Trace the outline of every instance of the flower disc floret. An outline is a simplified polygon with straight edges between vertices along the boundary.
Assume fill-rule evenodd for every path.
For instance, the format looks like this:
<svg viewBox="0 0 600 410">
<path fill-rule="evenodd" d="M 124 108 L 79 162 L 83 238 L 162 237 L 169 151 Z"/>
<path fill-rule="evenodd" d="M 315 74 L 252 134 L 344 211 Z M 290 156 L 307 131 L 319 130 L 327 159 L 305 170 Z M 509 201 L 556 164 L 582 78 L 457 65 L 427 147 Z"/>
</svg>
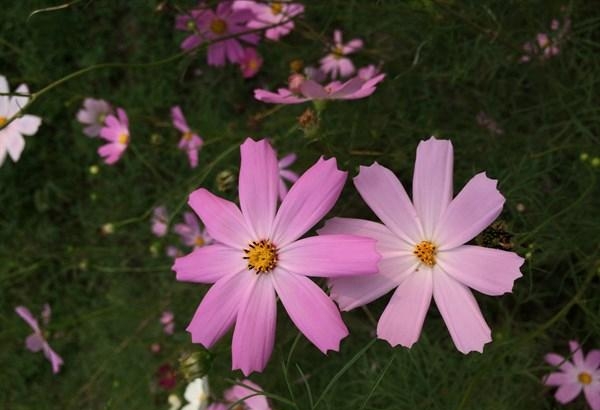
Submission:
<svg viewBox="0 0 600 410">
<path fill-rule="evenodd" d="M 422 263 L 430 267 L 435 266 L 435 258 L 437 247 L 430 241 L 422 241 L 416 245 L 413 252 Z"/>
<path fill-rule="evenodd" d="M 248 269 L 257 271 L 255 273 L 267 273 L 272 271 L 277 265 L 278 255 L 276 246 L 268 240 L 262 240 L 258 241 L 254 241 L 249 244 L 247 249 L 244 249 L 245 256 L 242 258 L 248 261 Z"/>
</svg>

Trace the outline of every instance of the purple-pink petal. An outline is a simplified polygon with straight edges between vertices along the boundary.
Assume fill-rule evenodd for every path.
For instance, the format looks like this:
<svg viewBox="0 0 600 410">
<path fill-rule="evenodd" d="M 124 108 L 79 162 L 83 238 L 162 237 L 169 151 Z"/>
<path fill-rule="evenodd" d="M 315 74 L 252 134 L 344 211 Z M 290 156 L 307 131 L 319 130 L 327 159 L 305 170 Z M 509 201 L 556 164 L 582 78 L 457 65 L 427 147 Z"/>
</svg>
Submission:
<svg viewBox="0 0 600 410">
<path fill-rule="evenodd" d="M 577 397 L 580 393 L 582 389 L 582 385 L 575 381 L 574 382 L 562 384 L 556 391 L 555 396 L 556 400 L 563 404 L 569 403 Z"/>
<path fill-rule="evenodd" d="M 583 387 L 585 397 L 589 405 L 592 410 L 600 410 L 600 383 L 597 382 L 594 384 L 587 385 Z"/>
<path fill-rule="evenodd" d="M 600 350 L 592 350 L 586 355 L 585 359 L 584 366 L 589 369 L 591 370 L 595 370 L 599 368 L 600 366 Z"/>
<path fill-rule="evenodd" d="M 55 374 L 59 372 L 60 368 L 63 364 L 63 360 L 46 342 L 43 347 L 44 354 L 46 358 L 50 361 L 52 368 L 53 373 Z"/>
<path fill-rule="evenodd" d="M 569 346 L 572 356 L 572 361 L 577 369 L 580 369 L 584 367 L 584 357 L 583 352 L 580 345 L 577 341 L 573 340 L 572 340 L 570 341 L 569 342 Z"/>
<path fill-rule="evenodd" d="M 43 347 L 45 343 L 46 343 L 41 334 L 36 332 L 31 334 L 26 338 L 25 343 L 26 347 L 29 351 L 36 352 L 40 351 Z"/>
<path fill-rule="evenodd" d="M 544 385 L 549 386 L 559 386 L 571 382 L 573 379 L 572 375 L 562 372 L 554 372 L 544 377 L 543 381 Z"/>
<path fill-rule="evenodd" d="M 224 396 L 225 400 L 231 403 L 234 403 L 240 400 L 244 399 L 243 402 L 248 410 L 270 410 L 266 397 L 262 393 L 262 388 L 248 379 L 245 379 L 224 392 Z"/>
<path fill-rule="evenodd" d="M 243 251 L 219 244 L 213 244 L 208 246 L 196 247 L 190 254 L 175 259 L 172 269 L 176 272 L 178 281 L 182 281 L 202 283 L 214 283 L 224 277 L 234 273 L 239 273 L 246 269 L 247 265 L 243 258 Z"/>
<path fill-rule="evenodd" d="M 360 219 L 335 217 L 326 221 L 325 226 L 318 230 L 319 235 L 343 234 L 363 236 L 372 238 L 377 241 L 377 250 L 383 257 L 397 253 L 400 243 L 399 239 L 394 233 L 389 230 L 387 226 L 376 222 Z"/>
<path fill-rule="evenodd" d="M 571 372 L 575 371 L 575 368 L 571 362 L 567 360 L 562 356 L 555 353 L 549 353 L 544 356 L 544 360 L 551 365 L 557 367 L 564 372 Z"/>
<path fill-rule="evenodd" d="M 39 333 L 40 329 L 37 321 L 28 308 L 24 306 L 18 306 L 15 308 L 15 312 L 31 327 L 34 331 Z"/>
</svg>

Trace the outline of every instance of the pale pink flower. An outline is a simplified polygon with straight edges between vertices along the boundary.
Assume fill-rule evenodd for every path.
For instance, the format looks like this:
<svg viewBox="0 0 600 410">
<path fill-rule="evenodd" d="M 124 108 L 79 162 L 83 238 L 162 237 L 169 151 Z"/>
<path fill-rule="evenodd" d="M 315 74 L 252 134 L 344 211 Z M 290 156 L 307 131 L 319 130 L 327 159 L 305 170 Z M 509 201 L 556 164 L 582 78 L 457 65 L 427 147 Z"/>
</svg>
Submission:
<svg viewBox="0 0 600 410">
<path fill-rule="evenodd" d="M 600 410 L 600 350 L 591 350 L 585 357 L 579 345 L 576 341 L 570 341 L 569 345 L 572 356 L 570 361 L 555 353 L 550 353 L 545 356 L 545 361 L 561 370 L 545 376 L 543 381 L 546 386 L 559 386 L 555 394 L 556 400 L 562 404 L 566 404 L 574 399 L 583 391 L 586 399 L 592 410 Z"/>
<path fill-rule="evenodd" d="M 100 131 L 100 137 L 110 142 L 98 148 L 98 154 L 103 157 L 105 163 L 111 165 L 117 162 L 121 157 L 128 146 L 130 141 L 129 124 L 126 112 L 121 108 L 117 108 L 117 116 L 111 114 L 106 118 L 105 125 Z"/>
<path fill-rule="evenodd" d="M 174 227 L 174 232 L 180 236 L 181 240 L 186 246 L 195 247 L 201 247 L 212 243 L 212 239 L 205 229 L 201 229 L 199 223 L 198 218 L 191 212 L 185 212 L 183 217 L 184 219 L 184 223 L 176 224 Z"/>
<path fill-rule="evenodd" d="M 287 35 L 293 30 L 294 26 L 293 18 L 304 12 L 304 6 L 299 3 L 293 3 L 285 1 L 273 1 L 265 3 L 248 0 L 235 0 L 233 7 L 235 10 L 247 9 L 253 12 L 254 16 L 247 24 L 247 27 L 253 29 L 260 29 L 272 26 L 265 31 L 265 37 L 271 40 L 277 41 L 282 37 Z"/>
<path fill-rule="evenodd" d="M 90 137 L 97 137 L 100 133 L 101 128 L 103 127 L 107 116 L 113 113 L 112 107 L 107 101 L 100 99 L 86 98 L 83 103 L 83 107 L 77 112 L 77 120 L 82 124 L 87 126 L 83 130 L 84 134 Z"/>
<path fill-rule="evenodd" d="M 166 235 L 168 228 L 168 216 L 167 211 L 165 206 L 159 206 L 154 209 L 152 218 L 151 223 L 151 228 L 154 235 L 158 237 L 162 237 Z"/>
<path fill-rule="evenodd" d="M 263 62 L 263 58 L 257 51 L 255 48 L 247 47 L 244 51 L 244 56 L 239 62 L 240 67 L 242 74 L 244 78 L 250 78 L 256 75 L 262 66 Z"/>
<path fill-rule="evenodd" d="M 257 44 L 260 38 L 256 33 L 240 34 L 249 31 L 245 24 L 255 16 L 250 10 L 233 10 L 231 1 L 222 1 L 217 6 L 216 10 L 204 9 L 199 12 L 196 19 L 199 30 L 199 41 L 197 45 L 205 41 L 215 41 L 208 46 L 208 50 L 207 61 L 209 65 L 218 66 L 222 66 L 228 61 L 232 63 L 238 63 L 244 56 L 244 49 L 240 40 L 253 45 Z M 236 36 L 220 41 L 216 41 L 222 38 L 232 36 Z"/>
<path fill-rule="evenodd" d="M 235 324 L 232 343 L 232 367 L 246 374 L 264 369 L 273 349 L 278 296 L 295 325 L 320 351 L 338 350 L 340 341 L 349 333 L 334 303 L 307 275 L 322 277 L 368 274 L 376 271 L 379 258 L 373 239 L 351 235 L 318 236 L 299 239 L 333 207 L 343 187 L 347 172 L 338 171 L 335 159 L 321 159 L 297 180 L 277 210 L 279 173 L 276 153 L 266 140 L 256 141 L 248 138 L 241 146 L 241 162 L 239 180 L 240 207 L 201 188 L 191 194 L 188 203 L 200 217 L 215 242 L 211 245 L 197 248 L 189 255 L 176 259 L 173 267 L 178 280 L 202 283 L 214 283 L 204 297 L 187 329 L 192 334 L 192 341 L 209 348 Z"/>
<path fill-rule="evenodd" d="M 27 307 L 19 306 L 14 309 L 18 315 L 33 329 L 33 333 L 27 337 L 25 343 L 28 350 L 35 352 L 42 350 L 45 356 L 51 363 L 53 373 L 58 373 L 63 362 L 62 358 L 49 346 L 37 321 Z M 42 313 L 42 321 L 45 327 L 47 326 L 50 320 L 51 314 L 50 306 L 45 303 Z"/>
<path fill-rule="evenodd" d="M 8 120 L 15 116 L 29 101 L 29 96 L 16 96 L 0 95 L 0 166 L 3 164 L 7 153 L 15 163 L 18 161 L 25 146 L 25 140 L 23 136 L 31 136 L 36 133 L 41 123 L 41 118 L 37 116 L 26 114 L 13 120 L 8 124 Z M 10 91 L 6 78 L 0 75 L 0 93 L 9 93 Z M 30 94 L 27 85 L 21 83 L 14 92 L 20 94 Z"/>
<path fill-rule="evenodd" d="M 174 324 L 174 315 L 172 311 L 164 311 L 161 316 L 160 321 L 163 326 L 163 330 L 165 334 L 170 335 L 174 333 L 175 322 Z"/>
<path fill-rule="evenodd" d="M 296 182 L 299 178 L 298 174 L 294 172 L 286 169 L 296 161 L 297 157 L 295 153 L 290 153 L 281 158 L 278 162 L 279 176 L 279 189 L 278 191 L 280 200 L 283 201 L 283 200 L 287 194 L 288 190 L 285 180 L 292 183 Z"/>
<path fill-rule="evenodd" d="M 377 336 L 391 344 L 410 347 L 418 340 L 432 296 L 458 350 L 466 354 L 471 351 L 482 351 L 485 343 L 491 341 L 491 333 L 469 287 L 487 295 L 499 295 L 511 291 L 515 280 L 522 276 L 519 269 L 524 260 L 515 253 L 465 244 L 487 227 L 501 212 L 505 199 L 496 188 L 497 182 L 480 173 L 471 179 L 456 197 L 452 198 L 453 147 L 450 141 L 432 138 L 418 145 L 413 180 L 413 203 L 392 171 L 376 163 L 369 167 L 362 167 L 354 182 L 359 194 L 384 224 L 358 219 L 335 218 L 327 222 L 319 234 L 352 234 L 370 236 L 377 240 L 377 249 L 382 255 L 378 274 L 370 277 L 336 278 L 330 280 L 331 295 L 345 311 L 366 304 L 397 288 L 378 322 Z"/>
<path fill-rule="evenodd" d="M 365 81 L 370 80 L 380 74 L 380 71 L 378 67 L 372 64 L 369 65 L 364 67 L 363 67 L 358 70 L 358 77 L 364 80 Z"/>
<path fill-rule="evenodd" d="M 297 81 L 300 75 L 292 76 L 295 83 L 290 82 L 290 88 L 279 88 L 277 93 L 261 89 L 254 89 L 254 95 L 255 99 L 268 103 L 283 104 L 296 104 L 314 100 L 344 100 L 365 98 L 371 95 L 375 90 L 377 85 L 385 78 L 385 74 L 381 74 L 367 81 L 365 81 L 357 76 L 343 83 L 335 81 L 323 86 L 312 80 L 304 79 L 301 81 Z"/>
<path fill-rule="evenodd" d="M 227 402 L 231 404 L 235 403 L 241 400 L 244 410 L 271 410 L 266 397 L 262 393 L 262 388 L 248 379 L 241 381 L 240 382 L 224 392 L 224 397 Z"/>
<path fill-rule="evenodd" d="M 203 139 L 196 133 L 191 130 L 179 106 L 175 106 L 171 108 L 172 122 L 175 128 L 182 132 L 182 136 L 177 147 L 186 152 L 188 156 L 188 158 L 191 168 L 195 168 L 198 164 L 198 152 L 201 148 L 203 144 Z"/>
<path fill-rule="evenodd" d="M 343 78 L 348 77 L 355 72 L 355 68 L 351 60 L 346 56 L 360 50 L 363 46 L 363 41 L 360 39 L 353 39 L 347 43 L 343 43 L 342 38 L 342 32 L 339 30 L 334 30 L 334 41 L 329 54 L 320 60 L 321 70 L 326 73 L 331 75 L 331 79 L 335 79 L 339 76 Z"/>
</svg>

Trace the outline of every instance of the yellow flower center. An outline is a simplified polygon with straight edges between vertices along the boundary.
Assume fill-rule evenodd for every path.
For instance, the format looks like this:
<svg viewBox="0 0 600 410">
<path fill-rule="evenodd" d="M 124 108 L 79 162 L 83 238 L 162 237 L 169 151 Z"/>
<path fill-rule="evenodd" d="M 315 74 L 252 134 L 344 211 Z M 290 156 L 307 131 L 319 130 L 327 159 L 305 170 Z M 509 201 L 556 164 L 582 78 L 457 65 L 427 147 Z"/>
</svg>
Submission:
<svg viewBox="0 0 600 410">
<path fill-rule="evenodd" d="M 244 256 L 248 263 L 248 269 L 254 270 L 258 273 L 267 273 L 271 271 L 276 267 L 278 258 L 277 249 L 274 244 L 267 240 L 263 240 L 259 241 L 254 241 L 249 244 L 249 248 L 244 250 L 246 256 Z"/>
<path fill-rule="evenodd" d="M 272 2 L 270 5 L 271 10 L 274 15 L 276 15 L 280 14 L 283 10 L 283 6 L 281 2 L 275 1 L 277 2 Z"/>
<path fill-rule="evenodd" d="M 435 261 L 436 247 L 432 242 L 428 241 L 423 241 L 416 245 L 413 252 L 422 263 L 426 265 L 431 267 L 435 265 Z"/>
<path fill-rule="evenodd" d="M 341 46 L 335 46 L 332 51 L 332 53 L 335 59 L 341 59 L 344 55 L 343 50 Z"/>
<path fill-rule="evenodd" d="M 227 30 L 227 22 L 222 19 L 217 18 L 217 19 L 212 20 L 210 24 L 210 28 L 212 32 L 218 35 L 220 35 L 224 34 Z"/>
<path fill-rule="evenodd" d="M 197 235 L 194 241 L 196 247 L 202 247 L 205 243 L 203 236 Z"/>
<path fill-rule="evenodd" d="M 126 133 L 121 133 L 118 137 L 118 142 L 121 144 L 125 145 L 128 143 L 129 139 L 129 135 Z"/>
<path fill-rule="evenodd" d="M 97 120 L 98 124 L 104 124 L 106 118 L 106 114 L 102 114 L 104 113 L 98 115 Z"/>
<path fill-rule="evenodd" d="M 190 131 L 184 132 L 182 138 L 186 141 L 190 141 L 192 139 L 193 133 Z"/>
<path fill-rule="evenodd" d="M 6 117 L 2 116 L 0 116 L 0 127 L 3 127 L 8 121 L 8 119 Z"/>
<path fill-rule="evenodd" d="M 187 29 L 190 31 L 194 31 L 196 27 L 195 22 L 193 20 L 189 20 L 186 25 Z"/>
<path fill-rule="evenodd" d="M 578 379 L 580 383 L 584 385 L 588 385 L 591 384 L 592 380 L 592 376 L 588 373 L 586 372 L 582 372 L 578 375 Z"/>
<path fill-rule="evenodd" d="M 257 70 L 259 66 L 258 61 L 255 59 L 250 59 L 247 64 L 248 69 L 252 71 Z"/>
</svg>

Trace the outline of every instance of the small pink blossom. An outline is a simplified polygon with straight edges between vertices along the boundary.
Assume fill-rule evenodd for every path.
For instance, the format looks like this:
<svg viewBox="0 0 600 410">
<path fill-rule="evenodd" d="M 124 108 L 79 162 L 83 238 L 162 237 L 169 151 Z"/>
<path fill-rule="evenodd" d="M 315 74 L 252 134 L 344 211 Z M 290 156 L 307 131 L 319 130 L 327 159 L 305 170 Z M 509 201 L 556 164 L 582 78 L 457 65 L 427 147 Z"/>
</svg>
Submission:
<svg viewBox="0 0 600 410">
<path fill-rule="evenodd" d="M 83 103 L 83 107 L 77 112 L 77 120 L 82 124 L 87 126 L 83 130 L 84 134 L 90 137 L 95 137 L 99 136 L 101 128 L 104 126 L 107 116 L 113 113 L 113 110 L 111 106 L 107 101 L 100 99 L 86 98 Z"/>
<path fill-rule="evenodd" d="M 105 163 L 111 165 L 117 162 L 121 157 L 127 148 L 130 142 L 129 124 L 126 112 L 121 108 L 117 108 L 117 116 L 111 114 L 106 117 L 105 125 L 100 131 L 100 137 L 110 142 L 98 148 L 98 154 L 103 157 Z"/>
<path fill-rule="evenodd" d="M 151 221 L 152 233 L 158 237 L 162 237 L 166 235 L 168 228 L 168 216 L 167 211 L 165 206 L 160 206 L 155 208 L 153 212 L 153 216 Z"/>
<path fill-rule="evenodd" d="M 459 352 L 482 351 L 484 344 L 491 341 L 491 332 L 469 287 L 488 295 L 501 295 L 511 291 L 515 280 L 522 276 L 519 268 L 525 260 L 515 253 L 466 244 L 497 218 L 501 211 L 505 200 L 496 187 L 497 181 L 490 179 L 483 172 L 473 177 L 453 200 L 453 149 L 450 141 L 432 138 L 418 144 L 412 185 L 413 198 L 411 202 L 402 184 L 390 170 L 376 163 L 368 167 L 362 167 L 353 182 L 363 199 L 383 223 L 347 218 L 335 218 L 327 222 L 318 234 L 351 234 L 368 236 L 377 240 L 377 249 L 382 255 L 378 274 L 370 277 L 334 278 L 330 280 L 331 295 L 344 312 L 366 304 L 396 289 L 378 322 L 377 337 L 395 345 L 410 347 L 419 339 L 426 314 L 433 298 Z"/>
<path fill-rule="evenodd" d="M 355 72 L 355 68 L 351 60 L 345 56 L 354 53 L 363 47 L 363 41 L 360 39 L 354 39 L 346 43 L 342 43 L 342 32 L 339 30 L 334 30 L 334 41 L 331 47 L 331 53 L 320 60 L 321 70 L 326 73 L 331 75 L 331 79 L 335 79 L 339 76 L 343 78 L 348 77 Z"/>
<path fill-rule="evenodd" d="M 281 158 L 278 162 L 279 176 L 279 197 L 282 202 L 287 194 L 288 190 L 286 183 L 286 181 L 293 183 L 297 181 L 299 177 L 297 173 L 286 169 L 296 161 L 297 157 L 295 153 L 290 153 Z"/>
<path fill-rule="evenodd" d="M 240 402 L 245 410 L 269 410 L 271 409 L 261 387 L 247 379 L 240 382 L 224 392 L 224 399 L 230 404 Z"/>
<path fill-rule="evenodd" d="M 186 246 L 195 247 L 201 247 L 212 243 L 212 239 L 205 229 L 201 229 L 197 217 L 191 212 L 184 212 L 184 223 L 176 224 L 174 227 L 174 232 L 180 236 L 181 240 Z"/>
<path fill-rule="evenodd" d="M 551 365 L 558 368 L 559 372 L 554 372 L 544 377 L 543 381 L 546 386 L 558 386 L 555 395 L 556 400 L 562 404 L 568 403 L 576 398 L 582 391 L 582 390 L 589 405 L 592 410 L 600 410 L 600 350 L 591 350 L 585 357 L 579 344 L 575 341 L 570 341 L 569 345 L 571 353 L 571 361 L 567 360 L 563 357 L 555 353 L 550 353 L 545 356 L 545 361 Z"/>
<path fill-rule="evenodd" d="M 247 24 L 247 28 L 256 29 L 268 28 L 265 32 L 265 37 L 271 40 L 277 41 L 282 37 L 287 35 L 294 29 L 294 22 L 293 18 L 304 12 L 304 6 L 299 3 L 294 3 L 283 1 L 272 1 L 268 3 L 263 3 L 250 0 L 235 0 L 233 8 L 237 10 L 247 9 L 253 12 L 254 16 Z"/>
<path fill-rule="evenodd" d="M 262 56 L 258 53 L 256 49 L 251 47 L 247 47 L 244 51 L 244 56 L 239 62 L 240 67 L 242 74 L 244 78 L 250 78 L 256 75 L 262 66 L 263 62 Z"/>
<path fill-rule="evenodd" d="M 347 172 L 338 171 L 335 159 L 321 159 L 304 173 L 292 187 L 278 208 L 279 169 L 275 151 L 266 140 L 255 141 L 249 138 L 240 147 L 241 159 L 239 182 L 240 207 L 201 188 L 191 194 L 188 203 L 199 216 L 214 240 L 213 244 L 195 249 L 190 254 L 176 259 L 173 268 L 179 281 L 214 284 L 205 295 L 187 329 L 194 343 L 199 343 L 210 349 L 235 323 L 232 344 L 232 369 L 241 369 L 244 374 L 264 370 L 274 345 L 278 297 L 294 323 L 305 336 L 324 353 L 330 350 L 338 350 L 340 341 L 349 333 L 335 304 L 308 276 L 327 277 L 370 274 L 376 271 L 379 258 L 373 239 L 351 235 L 318 236 L 299 239 L 333 207 L 342 190 Z"/>
<path fill-rule="evenodd" d="M 283 104 L 296 104 L 314 100 L 333 100 L 340 99 L 344 100 L 365 98 L 369 96 L 376 90 L 376 86 L 385 78 L 385 74 L 378 75 L 367 81 L 364 80 L 359 77 L 354 77 L 343 83 L 335 81 L 323 86 L 312 80 L 306 79 L 299 81 L 297 77 L 301 75 L 296 74 L 294 77 L 294 83 L 290 82 L 290 88 L 279 88 L 276 93 L 261 89 L 254 89 L 254 95 L 255 99 L 268 103 Z"/>
<path fill-rule="evenodd" d="M 183 256 L 183 253 L 176 247 L 171 245 L 166 247 L 166 255 L 172 258 Z"/>
<path fill-rule="evenodd" d="M 170 335 L 174 333 L 175 322 L 174 324 L 174 315 L 172 311 L 164 311 L 161 316 L 160 321 L 163 326 L 163 330 L 165 334 Z"/>
<path fill-rule="evenodd" d="M 372 64 L 370 64 L 370 65 L 363 67 L 358 70 L 358 77 L 365 81 L 371 80 L 373 78 L 380 74 L 380 71 L 378 67 Z"/>
<path fill-rule="evenodd" d="M 179 106 L 175 106 L 171 108 L 172 122 L 175 128 L 182 132 L 182 136 L 177 147 L 181 150 L 187 152 L 188 158 L 191 168 L 195 168 L 198 164 L 198 153 L 203 144 L 203 139 L 197 134 L 191 130 Z"/>
<path fill-rule="evenodd" d="M 25 344 L 27 349 L 33 352 L 37 352 L 42 350 L 46 358 L 50 361 L 52 368 L 54 374 L 58 373 L 63 363 L 62 359 L 49 345 L 37 321 L 27 307 L 19 306 L 14 309 L 18 315 L 33 329 L 33 333 L 27 337 Z M 49 304 L 45 304 L 42 313 L 42 321 L 45 327 L 47 326 L 50 320 L 51 312 Z"/>
</svg>

